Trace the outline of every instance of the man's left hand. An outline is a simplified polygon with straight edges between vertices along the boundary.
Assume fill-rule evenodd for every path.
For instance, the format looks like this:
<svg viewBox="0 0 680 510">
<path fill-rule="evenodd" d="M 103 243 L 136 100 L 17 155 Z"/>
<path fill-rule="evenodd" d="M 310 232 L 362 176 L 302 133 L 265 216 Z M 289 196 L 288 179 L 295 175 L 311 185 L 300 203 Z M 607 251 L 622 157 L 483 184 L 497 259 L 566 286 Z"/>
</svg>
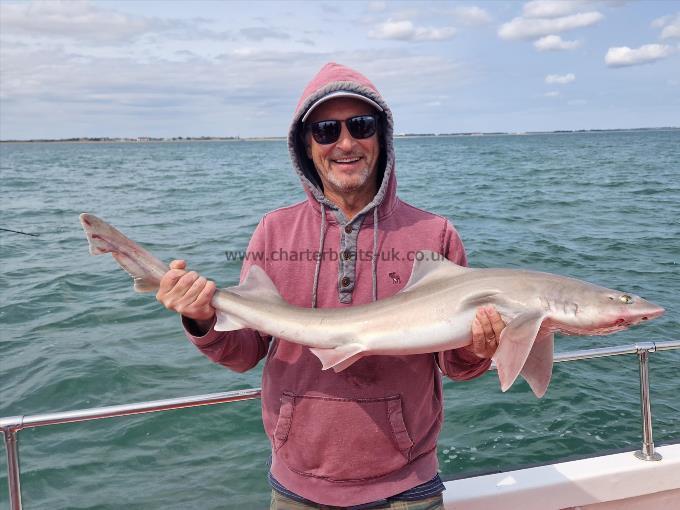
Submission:
<svg viewBox="0 0 680 510">
<path fill-rule="evenodd" d="M 466 346 L 465 348 L 480 358 L 491 358 L 498 347 L 501 333 L 506 325 L 499 313 L 493 306 L 485 306 L 477 309 L 476 316 L 472 323 L 472 343 Z"/>
</svg>

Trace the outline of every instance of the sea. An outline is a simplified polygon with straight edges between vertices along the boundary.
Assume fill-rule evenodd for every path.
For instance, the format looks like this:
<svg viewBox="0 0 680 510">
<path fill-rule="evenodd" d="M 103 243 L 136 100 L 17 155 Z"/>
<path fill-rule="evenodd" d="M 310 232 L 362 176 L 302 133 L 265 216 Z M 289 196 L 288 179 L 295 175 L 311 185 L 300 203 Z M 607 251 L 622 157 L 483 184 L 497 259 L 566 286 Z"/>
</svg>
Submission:
<svg viewBox="0 0 680 510">
<path fill-rule="evenodd" d="M 259 387 L 262 367 L 238 374 L 209 361 L 184 336 L 177 316 L 162 307 L 152 295 L 134 293 L 130 279 L 109 256 L 91 257 L 77 215 L 86 211 L 104 218 L 165 261 L 183 257 L 192 268 L 225 286 L 236 284 L 241 263 L 224 253 L 244 250 L 256 224 L 267 211 L 305 199 L 283 140 L 211 142 L 105 143 L 0 143 L 1 227 L 37 235 L 29 236 L 0 230 L 0 417 L 71 410 Z M 533 269 L 566 275 L 640 295 L 667 308 L 665 316 L 627 331 L 604 337 L 557 337 L 557 352 L 680 338 L 680 129 L 602 132 L 405 138 L 396 139 L 398 190 L 403 200 L 451 219 L 464 241 L 471 266 Z M 25 509 L 179 509 L 266 508 L 270 497 L 266 473 L 270 446 L 263 431 L 259 400 L 23 430 L 19 434 L 22 494 Z M 503 393 L 493 370 L 473 382 L 444 382 L 445 418 L 438 449 L 442 477 L 455 477 L 616 450 L 640 448 L 641 428 L 637 356 L 631 355 L 557 364 L 546 396 L 538 400 L 523 381 Z M 680 350 L 650 354 L 650 379 L 655 443 L 680 441 Z M 0 508 L 8 508 L 7 471 L 0 466 Z"/>
</svg>

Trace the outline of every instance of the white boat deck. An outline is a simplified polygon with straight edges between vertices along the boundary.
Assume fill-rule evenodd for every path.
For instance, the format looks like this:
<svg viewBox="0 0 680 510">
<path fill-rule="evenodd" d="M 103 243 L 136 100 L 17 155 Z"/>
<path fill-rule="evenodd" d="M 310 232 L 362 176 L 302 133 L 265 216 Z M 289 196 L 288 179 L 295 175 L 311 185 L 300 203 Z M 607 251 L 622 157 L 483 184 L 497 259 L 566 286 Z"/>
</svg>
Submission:
<svg viewBox="0 0 680 510">
<path fill-rule="evenodd" d="M 680 509 L 680 444 L 672 444 L 655 449 L 663 456 L 661 461 L 645 461 L 637 459 L 632 451 L 505 472 L 450 481 L 445 483 L 444 503 L 447 510 L 615 510 Z"/>
</svg>

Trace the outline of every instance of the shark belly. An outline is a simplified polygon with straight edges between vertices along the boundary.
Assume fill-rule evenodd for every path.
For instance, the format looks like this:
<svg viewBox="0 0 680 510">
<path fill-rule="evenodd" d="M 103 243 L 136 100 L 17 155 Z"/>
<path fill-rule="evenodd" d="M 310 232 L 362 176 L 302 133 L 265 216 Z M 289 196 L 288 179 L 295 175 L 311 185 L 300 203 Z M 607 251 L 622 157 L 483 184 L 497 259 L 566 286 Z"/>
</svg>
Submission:
<svg viewBox="0 0 680 510">
<path fill-rule="evenodd" d="M 471 341 L 471 326 L 475 313 L 474 308 L 448 316 L 436 317 L 424 317 L 424 319 L 408 325 L 399 326 L 393 330 L 371 330 L 364 332 L 361 336 L 360 341 L 366 348 L 366 354 L 400 355 L 417 354 L 443 351 L 468 345 Z"/>
</svg>

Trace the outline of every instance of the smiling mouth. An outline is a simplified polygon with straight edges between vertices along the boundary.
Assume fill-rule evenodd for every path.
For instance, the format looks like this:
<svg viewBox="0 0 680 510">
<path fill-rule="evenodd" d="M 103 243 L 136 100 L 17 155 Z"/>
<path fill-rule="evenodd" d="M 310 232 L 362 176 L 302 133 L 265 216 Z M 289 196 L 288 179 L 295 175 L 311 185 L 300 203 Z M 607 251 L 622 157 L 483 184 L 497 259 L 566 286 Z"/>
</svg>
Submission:
<svg viewBox="0 0 680 510">
<path fill-rule="evenodd" d="M 358 162 L 362 158 L 358 157 L 354 157 L 350 158 L 334 159 L 333 162 L 337 164 L 352 164 Z"/>
</svg>

